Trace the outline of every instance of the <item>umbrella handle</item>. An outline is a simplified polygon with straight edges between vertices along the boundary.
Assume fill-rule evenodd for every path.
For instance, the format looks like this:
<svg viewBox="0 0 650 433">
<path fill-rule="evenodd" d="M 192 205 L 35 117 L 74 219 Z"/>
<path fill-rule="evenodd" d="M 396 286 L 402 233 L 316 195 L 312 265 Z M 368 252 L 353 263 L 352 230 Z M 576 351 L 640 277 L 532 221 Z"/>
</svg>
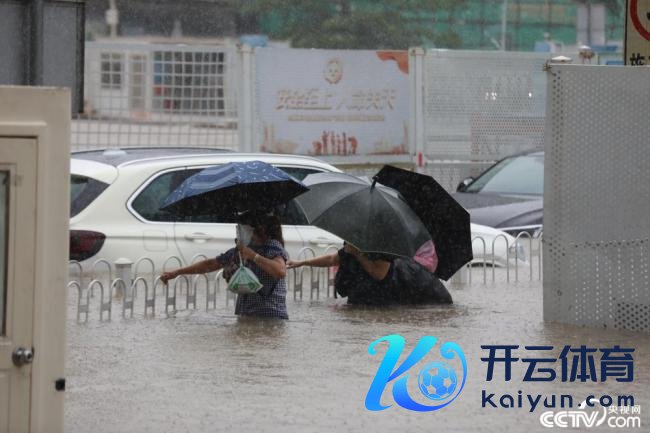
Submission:
<svg viewBox="0 0 650 433">
<path fill-rule="evenodd" d="M 238 223 L 236 227 L 237 234 L 235 235 L 237 236 L 236 243 L 241 243 L 242 236 L 241 235 L 241 225 Z M 237 247 L 239 259 L 239 264 L 241 268 L 243 266 L 243 262 L 241 254 L 241 251 Z"/>
</svg>

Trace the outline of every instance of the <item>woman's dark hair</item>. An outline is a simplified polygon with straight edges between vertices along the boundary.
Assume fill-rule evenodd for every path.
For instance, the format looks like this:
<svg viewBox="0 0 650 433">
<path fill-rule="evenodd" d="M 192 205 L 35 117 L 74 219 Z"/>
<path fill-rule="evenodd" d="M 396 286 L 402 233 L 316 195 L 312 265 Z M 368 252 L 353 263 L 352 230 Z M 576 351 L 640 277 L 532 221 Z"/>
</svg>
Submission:
<svg viewBox="0 0 650 433">
<path fill-rule="evenodd" d="M 280 242 L 284 247 L 284 241 L 282 233 L 282 227 L 280 218 L 274 214 L 258 213 L 253 214 L 249 214 L 246 223 L 252 226 L 257 233 L 258 234 L 262 234 L 270 239 L 274 239 Z"/>
<path fill-rule="evenodd" d="M 255 226 L 255 230 L 262 229 L 267 238 L 274 239 L 279 242 L 284 246 L 284 239 L 282 236 L 282 223 L 280 222 L 280 218 L 276 215 L 265 215 L 259 220 Z"/>
</svg>

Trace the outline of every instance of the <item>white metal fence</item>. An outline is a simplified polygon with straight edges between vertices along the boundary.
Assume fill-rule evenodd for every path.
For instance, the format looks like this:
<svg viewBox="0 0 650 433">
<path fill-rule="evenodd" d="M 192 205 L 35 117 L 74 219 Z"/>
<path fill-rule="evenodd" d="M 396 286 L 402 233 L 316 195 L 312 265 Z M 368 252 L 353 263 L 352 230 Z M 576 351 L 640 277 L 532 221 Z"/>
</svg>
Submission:
<svg viewBox="0 0 650 433">
<path fill-rule="evenodd" d="M 253 146 L 257 135 L 255 113 L 259 116 L 262 102 L 254 82 L 257 51 L 248 47 L 222 46 L 202 44 L 111 42 L 87 42 L 85 64 L 85 111 L 72 120 L 72 150 L 135 146 L 183 146 L 224 148 L 243 151 L 260 151 Z M 549 54 L 484 51 L 414 50 L 409 51 L 409 121 L 403 135 L 408 139 L 408 154 L 395 156 L 382 155 L 382 163 L 403 163 L 405 156 L 412 167 L 422 157 L 421 171 L 431 174 L 450 191 L 463 179 L 478 174 L 496 160 L 510 154 L 543 146 L 546 76 L 541 69 Z M 360 160 L 340 155 L 327 160 L 343 167 L 354 165 L 357 172 Z M 324 51 L 322 62 L 336 55 L 335 51 Z M 303 55 L 297 49 L 294 56 Z"/>
<path fill-rule="evenodd" d="M 139 258 L 135 263 L 118 261 L 112 264 L 102 258 L 82 263 L 70 261 L 69 274 L 69 295 L 74 301 L 73 309 L 78 323 L 86 322 L 93 317 L 103 320 L 110 320 L 115 310 L 124 319 L 134 317 L 154 317 L 158 315 L 172 315 L 181 310 L 203 308 L 207 311 L 216 308 L 218 302 L 227 305 L 234 301 L 235 295 L 228 291 L 221 271 L 207 274 L 181 276 L 164 285 L 159 277 L 161 272 L 187 265 L 180 257 L 170 256 L 160 264 L 146 257 Z M 481 259 L 465 266 L 450 279 L 446 285 L 458 289 L 471 285 L 511 284 L 541 281 L 543 264 L 541 249 L 542 238 L 533 238 L 524 232 L 514 240 L 524 246 L 526 261 L 520 260 L 520 249 L 514 249 L 514 253 L 509 253 L 511 245 L 505 235 L 489 241 L 477 236 L 472 241 L 482 253 Z M 334 286 L 335 269 L 303 267 L 289 270 L 287 278 L 287 297 L 288 301 L 316 300 L 336 297 Z M 506 243 L 506 261 L 497 260 L 494 253 L 497 243 Z M 312 248 L 304 247 L 296 259 L 315 257 L 316 253 Z M 190 263 L 205 259 L 201 254 L 191 258 Z M 338 246 L 332 245 L 325 252 L 336 250 Z"/>
<path fill-rule="evenodd" d="M 456 159 L 476 161 L 496 160 L 513 153 L 543 147 L 543 140 L 546 78 L 542 67 L 548 59 L 548 54 L 492 51 L 468 51 L 428 50 L 424 56 L 423 78 L 424 154 L 436 159 Z"/>
<path fill-rule="evenodd" d="M 425 51 L 411 50 L 412 63 L 411 79 L 419 93 L 413 96 L 415 106 L 412 127 L 414 153 L 422 155 L 424 166 L 419 170 L 433 176 L 448 190 L 454 190 L 460 181 L 469 176 L 475 177 L 497 160 L 509 155 L 530 150 L 544 148 L 544 134 L 546 94 L 546 77 L 542 67 L 549 58 L 549 53 L 532 53 L 489 51 L 434 50 Z"/>
</svg>

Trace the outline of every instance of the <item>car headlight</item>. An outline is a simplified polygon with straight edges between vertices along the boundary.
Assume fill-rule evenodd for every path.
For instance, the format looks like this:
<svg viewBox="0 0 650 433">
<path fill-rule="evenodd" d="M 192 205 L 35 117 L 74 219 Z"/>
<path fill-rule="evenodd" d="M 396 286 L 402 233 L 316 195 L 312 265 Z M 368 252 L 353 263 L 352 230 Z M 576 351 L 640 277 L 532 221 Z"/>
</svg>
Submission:
<svg viewBox="0 0 650 433">
<path fill-rule="evenodd" d="M 527 261 L 526 252 L 526 251 L 522 242 L 518 241 L 517 241 L 510 245 L 508 250 L 509 254 L 509 257 L 514 259 L 515 257 L 519 260 L 523 261 Z"/>
</svg>

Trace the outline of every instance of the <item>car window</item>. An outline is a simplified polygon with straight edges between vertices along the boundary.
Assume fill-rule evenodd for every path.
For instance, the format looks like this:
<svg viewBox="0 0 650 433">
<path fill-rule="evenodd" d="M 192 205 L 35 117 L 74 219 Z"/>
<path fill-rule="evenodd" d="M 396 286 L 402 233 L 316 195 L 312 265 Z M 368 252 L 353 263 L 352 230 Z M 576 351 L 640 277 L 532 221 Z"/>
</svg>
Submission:
<svg viewBox="0 0 650 433">
<path fill-rule="evenodd" d="M 208 213 L 202 214 L 195 214 L 190 217 L 182 215 L 177 215 L 171 212 L 160 209 L 166 197 L 185 181 L 190 176 L 202 170 L 200 169 L 184 169 L 161 174 L 146 186 L 131 203 L 131 208 L 146 220 L 158 222 L 184 222 L 207 223 L 236 223 L 235 215 L 216 215 Z M 307 225 L 307 219 L 295 202 L 292 201 L 280 207 L 277 210 L 283 224 L 294 225 Z M 278 167 L 300 181 L 310 174 L 322 172 L 319 170 L 297 167 Z"/>
<path fill-rule="evenodd" d="M 294 200 L 292 200 L 286 204 L 279 206 L 276 210 L 282 224 L 289 225 L 308 225 L 308 221 L 305 215 Z"/>
<path fill-rule="evenodd" d="M 171 212 L 160 209 L 166 198 L 191 175 L 197 173 L 201 169 L 182 169 L 161 174 L 148 184 L 136 197 L 131 204 L 132 209 L 144 218 L 150 221 L 163 222 L 171 222 L 178 221 L 178 217 Z"/>
<path fill-rule="evenodd" d="M 527 155 L 515 157 L 506 158 L 493 166 L 468 186 L 465 192 L 483 192 L 509 194 L 522 194 L 543 195 L 543 187 L 544 163 L 542 155 Z"/>
<path fill-rule="evenodd" d="M 73 174 L 70 178 L 70 217 L 74 217 L 83 210 L 99 196 L 109 185 L 105 183 L 89 177 Z"/>
<path fill-rule="evenodd" d="M 306 177 L 310 174 L 319 173 L 323 171 L 314 169 L 298 167 L 287 167 L 281 166 L 277 168 L 281 169 L 298 180 L 302 181 Z"/>
<path fill-rule="evenodd" d="M 282 223 L 288 225 L 308 225 L 308 221 L 305 215 L 294 200 L 282 206 L 278 207 L 277 211 Z M 280 166 L 279 168 L 300 181 L 304 180 L 309 175 L 324 172 L 321 170 L 299 167 L 288 167 Z"/>
</svg>

